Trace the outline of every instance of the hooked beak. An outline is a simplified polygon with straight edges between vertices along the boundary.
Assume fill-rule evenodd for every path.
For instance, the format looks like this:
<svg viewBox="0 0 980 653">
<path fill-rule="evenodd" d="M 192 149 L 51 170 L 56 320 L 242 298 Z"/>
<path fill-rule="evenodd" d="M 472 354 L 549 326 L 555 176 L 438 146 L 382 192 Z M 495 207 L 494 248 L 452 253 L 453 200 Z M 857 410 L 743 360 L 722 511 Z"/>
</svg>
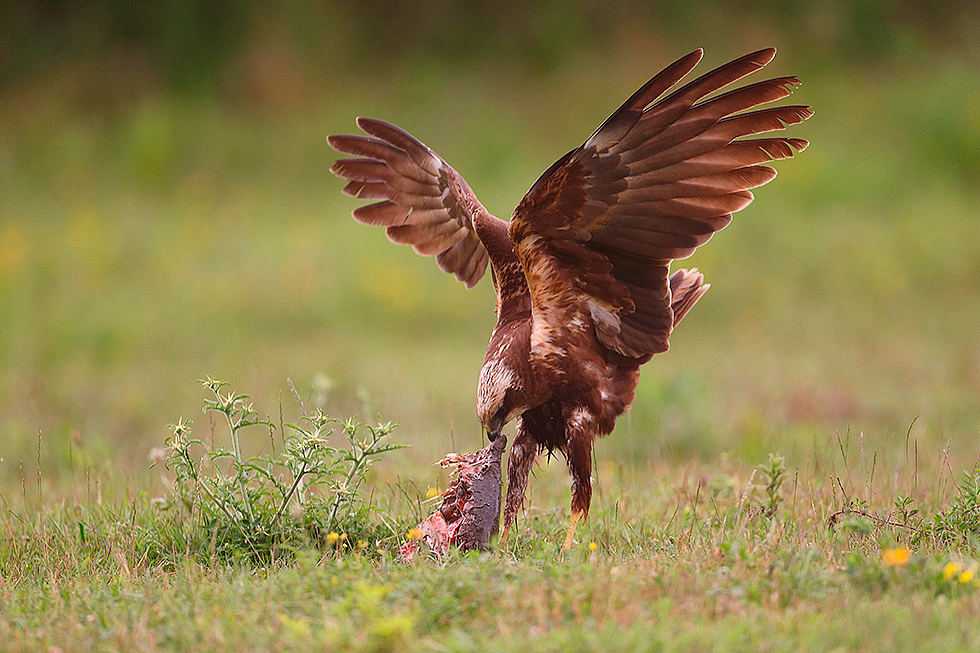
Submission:
<svg viewBox="0 0 980 653">
<path fill-rule="evenodd" d="M 487 437 L 490 442 L 494 442 L 500 434 L 500 429 L 494 430 L 488 428 L 486 432 Z"/>
</svg>

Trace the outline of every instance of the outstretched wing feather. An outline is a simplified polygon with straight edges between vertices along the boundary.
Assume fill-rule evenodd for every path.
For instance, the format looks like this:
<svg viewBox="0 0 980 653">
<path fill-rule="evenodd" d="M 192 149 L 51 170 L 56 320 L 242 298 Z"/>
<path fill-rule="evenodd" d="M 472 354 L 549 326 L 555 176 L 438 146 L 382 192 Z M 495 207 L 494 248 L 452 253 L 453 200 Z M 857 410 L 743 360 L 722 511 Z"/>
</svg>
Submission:
<svg viewBox="0 0 980 653">
<path fill-rule="evenodd" d="M 540 342 L 552 342 L 568 324 L 568 306 L 592 318 L 598 338 L 612 360 L 641 362 L 667 348 L 671 329 L 703 293 L 703 277 L 695 271 L 676 277 L 679 304 L 672 306 L 669 261 L 687 257 L 731 221 L 733 213 L 745 208 L 754 199 L 751 190 L 775 178 L 774 170 L 763 163 L 791 157 L 808 145 L 801 138 L 744 138 L 779 130 L 807 119 L 813 112 L 803 106 L 755 107 L 787 97 L 800 82 L 791 77 L 780 77 L 718 93 L 725 87 L 768 64 L 776 52 L 769 48 L 732 61 L 669 93 L 700 59 L 700 50 L 677 61 L 635 93 L 580 147 L 559 160 L 535 183 L 516 210 L 509 229 L 530 286 L 535 333 Z"/>
<path fill-rule="evenodd" d="M 361 223 L 385 227 L 388 238 L 397 243 L 410 245 L 418 254 L 436 257 L 438 266 L 472 288 L 484 274 L 488 264 L 488 254 L 474 227 L 478 212 L 495 229 L 506 233 L 506 223 L 488 215 L 462 177 L 438 155 L 402 129 L 380 120 L 359 118 L 356 123 L 367 135 L 335 135 L 328 138 L 330 145 L 340 152 L 357 157 L 339 160 L 330 168 L 333 173 L 349 181 L 342 192 L 363 199 L 382 200 L 353 210 L 353 217 Z"/>
<path fill-rule="evenodd" d="M 738 169 L 668 182 L 660 181 L 644 175 L 629 179 L 629 189 L 620 193 L 621 202 L 625 196 L 627 202 L 674 198 L 722 195 L 762 186 L 775 178 L 776 172 L 773 168 L 765 166 L 747 166 Z"/>
</svg>

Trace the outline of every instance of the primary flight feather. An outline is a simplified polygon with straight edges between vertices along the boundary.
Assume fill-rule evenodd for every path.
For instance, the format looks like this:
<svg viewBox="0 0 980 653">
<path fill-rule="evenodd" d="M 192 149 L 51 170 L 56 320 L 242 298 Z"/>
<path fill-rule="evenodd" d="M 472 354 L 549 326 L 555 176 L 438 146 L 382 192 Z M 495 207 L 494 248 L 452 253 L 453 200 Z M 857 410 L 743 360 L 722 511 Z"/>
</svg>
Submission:
<svg viewBox="0 0 980 653">
<path fill-rule="evenodd" d="M 774 78 L 720 93 L 722 89 L 771 62 L 776 50 L 767 48 L 736 59 L 672 91 L 702 58 L 700 49 L 678 60 L 641 87 L 580 146 L 559 159 L 533 185 L 507 222 L 490 215 L 461 176 L 438 155 L 402 129 L 380 120 L 359 118 L 356 123 L 368 136 L 336 135 L 327 139 L 335 150 L 357 157 L 337 161 L 330 170 L 348 181 L 344 193 L 380 201 L 353 210 L 359 222 L 384 227 L 391 241 L 411 245 L 419 254 L 435 256 L 439 267 L 472 288 L 490 266 L 497 297 L 497 317 L 478 384 L 477 413 L 491 442 L 508 422 L 517 421 L 508 463 L 503 539 L 522 504 L 533 460 L 543 450 L 563 452 L 572 478 L 572 522 L 562 548 L 570 547 L 577 522 L 588 514 L 591 498 L 591 452 L 594 439 L 612 432 L 617 417 L 633 403 L 640 366 L 667 349 L 671 331 L 709 287 L 696 269 L 669 271 L 671 261 L 688 257 L 754 199 L 750 189 L 769 183 L 777 173 L 765 163 L 790 157 L 808 147 L 804 139 L 781 137 L 746 138 L 780 130 L 808 119 L 813 112 L 805 106 L 756 107 L 787 97 L 800 82 L 794 77 Z"/>
</svg>

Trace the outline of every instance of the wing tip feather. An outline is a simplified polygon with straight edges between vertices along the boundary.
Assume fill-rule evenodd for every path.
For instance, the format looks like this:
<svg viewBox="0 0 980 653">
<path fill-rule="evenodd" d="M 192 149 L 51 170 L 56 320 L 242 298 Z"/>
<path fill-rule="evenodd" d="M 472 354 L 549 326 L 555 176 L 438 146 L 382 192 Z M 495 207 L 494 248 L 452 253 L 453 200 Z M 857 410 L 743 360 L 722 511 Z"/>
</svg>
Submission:
<svg viewBox="0 0 980 653">
<path fill-rule="evenodd" d="M 777 51 L 775 47 L 767 47 L 759 50 L 747 56 L 746 58 L 757 62 L 760 68 L 769 64 L 775 57 Z"/>
</svg>

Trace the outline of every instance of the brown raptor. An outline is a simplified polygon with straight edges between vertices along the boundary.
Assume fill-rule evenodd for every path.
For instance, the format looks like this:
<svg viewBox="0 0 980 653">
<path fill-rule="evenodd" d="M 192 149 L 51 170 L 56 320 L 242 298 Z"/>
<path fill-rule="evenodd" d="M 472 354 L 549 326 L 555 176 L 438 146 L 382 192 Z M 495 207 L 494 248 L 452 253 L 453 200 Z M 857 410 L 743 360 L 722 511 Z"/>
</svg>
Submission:
<svg viewBox="0 0 980 653">
<path fill-rule="evenodd" d="M 800 123 L 813 115 L 808 106 L 757 107 L 787 97 L 799 83 L 793 76 L 770 79 L 718 93 L 721 89 L 769 64 L 776 50 L 766 49 L 743 56 L 674 89 L 702 58 L 701 49 L 679 59 L 642 86 L 581 145 L 559 159 L 535 182 L 507 222 L 494 217 L 481 204 L 463 178 L 439 156 L 402 129 L 378 120 L 359 118 L 356 123 L 368 136 L 336 135 L 327 139 L 335 150 L 358 157 L 336 161 L 331 171 L 349 181 L 343 192 L 364 199 L 381 200 L 353 211 L 359 222 L 385 227 L 391 241 L 412 245 L 417 253 L 435 256 L 440 267 L 471 287 L 482 277 L 489 262 L 497 299 L 497 318 L 479 380 L 477 414 L 491 442 L 512 419 L 517 429 L 509 455 L 502 539 L 506 537 L 523 500 L 530 470 L 538 452 L 558 450 L 565 455 L 572 478 L 572 521 L 561 550 L 570 547 L 577 522 L 588 514 L 591 498 L 591 452 L 594 440 L 611 432 L 617 418 L 633 403 L 640 366 L 667 349 L 670 333 L 708 288 L 697 269 L 669 271 L 671 260 L 687 258 L 753 200 L 751 189 L 770 182 L 777 173 L 765 163 L 790 157 L 808 147 L 805 139 L 781 137 L 746 138 Z"/>
</svg>

